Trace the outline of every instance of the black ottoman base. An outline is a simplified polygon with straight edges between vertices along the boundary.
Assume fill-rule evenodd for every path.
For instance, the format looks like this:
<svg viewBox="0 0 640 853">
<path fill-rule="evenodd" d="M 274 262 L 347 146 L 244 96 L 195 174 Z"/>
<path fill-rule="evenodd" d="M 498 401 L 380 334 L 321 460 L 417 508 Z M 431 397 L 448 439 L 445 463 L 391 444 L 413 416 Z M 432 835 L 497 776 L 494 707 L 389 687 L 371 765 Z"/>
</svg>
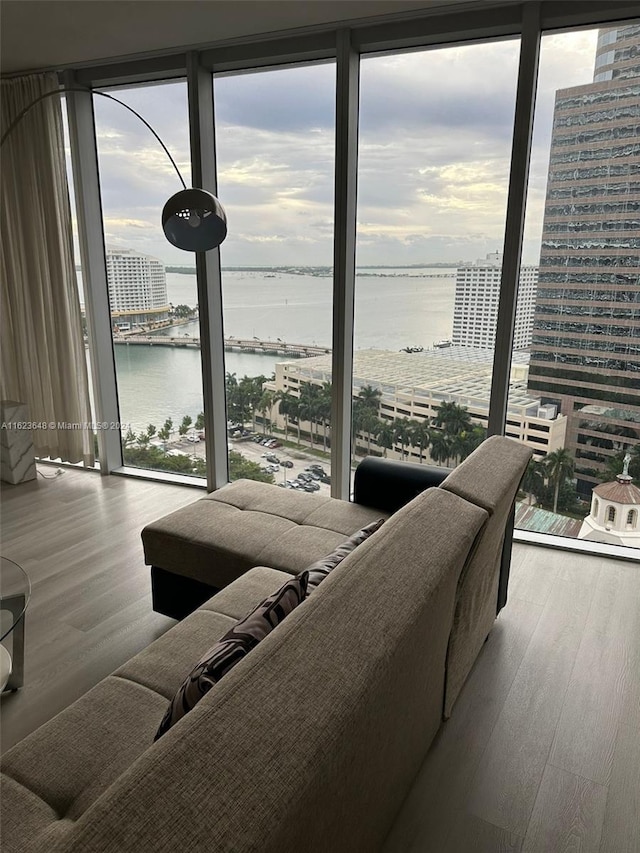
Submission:
<svg viewBox="0 0 640 853">
<path fill-rule="evenodd" d="M 184 576 L 178 575 L 156 566 L 151 566 L 152 600 L 154 610 L 175 619 L 180 620 L 186 617 L 219 591 L 218 589 L 207 584 Z"/>
</svg>

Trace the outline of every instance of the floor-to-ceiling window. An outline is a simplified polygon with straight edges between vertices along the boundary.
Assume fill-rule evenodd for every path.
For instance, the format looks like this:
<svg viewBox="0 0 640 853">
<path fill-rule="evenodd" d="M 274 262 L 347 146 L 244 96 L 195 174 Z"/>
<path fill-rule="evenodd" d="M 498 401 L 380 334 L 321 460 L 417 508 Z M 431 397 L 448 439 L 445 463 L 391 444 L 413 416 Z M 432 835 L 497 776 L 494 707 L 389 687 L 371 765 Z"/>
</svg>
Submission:
<svg viewBox="0 0 640 853">
<path fill-rule="evenodd" d="M 532 448 L 536 457 L 521 496 L 522 511 L 544 510 L 568 530 L 568 519 L 581 525 L 594 486 L 637 476 L 636 352 L 638 267 L 637 22 L 544 36 L 512 353 L 496 338 L 506 223 L 519 218 L 518 192 L 507 215 L 521 27 L 528 45 L 537 26 L 528 6 L 522 22 L 510 22 L 507 10 L 460 18 L 461 42 L 435 45 L 439 21 L 415 22 L 431 45 L 421 48 L 409 25 L 377 33 L 355 27 L 353 44 L 361 50 L 358 113 L 357 234 L 351 467 L 368 453 L 455 466 L 486 435 L 495 366 L 510 364 L 506 434 Z M 341 38 L 283 39 L 282 66 L 268 69 L 278 42 L 205 51 L 201 61 L 213 70 L 218 193 L 229 214 L 229 234 L 221 249 L 227 428 L 206 441 L 229 446 L 231 479 L 246 475 L 309 491 L 330 486 L 331 418 L 344 408 L 332 393 L 331 312 L 350 306 L 333 306 L 334 173 L 344 174 L 345 148 L 335 170 L 335 62 Z M 180 470 L 203 471 L 204 433 L 198 420 L 202 400 L 141 421 L 129 416 L 119 376 L 121 420 L 133 426 L 125 447 L 125 462 L 136 464 L 148 453 L 179 459 Z M 182 374 L 182 391 L 201 379 L 195 328 L 188 325 L 196 299 L 192 256 L 169 257 L 164 247 L 150 250 L 193 296 L 178 295 L 172 305 L 173 331 L 144 330 L 176 338 L 166 352 L 195 356 L 195 369 Z M 149 103 L 135 102 L 187 164 L 187 84 L 132 88 L 126 97 L 146 96 L 171 108 L 168 127 Z M 117 220 L 132 219 L 135 248 L 143 244 L 142 216 L 117 208 L 118 179 L 108 188 L 105 178 L 118 145 L 119 127 L 104 123 L 97 103 L 103 198 L 108 248 Z M 135 320 L 112 307 L 118 337 L 138 337 Z M 542 4 L 543 25 L 555 29 L 553 4 Z M 522 123 L 514 152 L 523 154 L 529 142 Z M 127 154 L 140 156 L 139 139 L 131 137 Z M 155 217 L 173 186 L 152 202 Z M 119 374 L 121 356 L 134 346 L 116 345 Z M 162 95 L 181 91 L 181 107 Z M 443 41 L 452 42 L 452 21 L 447 21 Z M 339 214 L 340 236 L 352 226 Z M 629 527 L 636 515 L 616 511 Z M 514 246 L 515 230 L 510 224 L 507 245 Z M 523 53 L 532 68 L 535 52 Z"/>
<path fill-rule="evenodd" d="M 160 214 L 165 201 L 182 186 L 168 156 L 143 122 L 120 104 L 96 95 L 94 100 L 109 293 L 124 463 L 130 466 L 205 477 L 202 417 L 203 402 L 196 279 L 193 255 L 173 247 L 165 239 L 160 226 Z M 187 85 L 183 81 L 113 90 L 109 92 L 140 114 L 155 130 L 175 160 L 185 182 L 190 185 L 189 133 L 187 107 Z"/>
<path fill-rule="evenodd" d="M 544 36 L 542 41 L 523 259 L 540 267 L 535 299 L 519 310 L 531 330 L 528 376 L 522 376 L 521 389 L 539 403 L 518 431 L 509 419 L 507 431 L 538 446 L 524 485 L 524 500 L 518 508 L 517 524 L 523 528 L 615 544 L 640 546 L 640 529 L 629 512 L 640 497 L 640 115 L 640 24 L 637 20 L 594 29 Z"/>
<path fill-rule="evenodd" d="M 353 463 L 371 453 L 410 461 L 455 465 L 486 437 L 503 247 L 519 53 L 518 39 L 363 58 L 361 62 L 357 237 L 352 440 Z"/>
<path fill-rule="evenodd" d="M 229 234 L 221 249 L 230 478 L 247 477 L 306 491 L 329 491 L 330 478 L 331 348 L 335 90 L 335 64 L 331 62 L 216 77 L 214 85 L 218 190 L 229 217 Z"/>
</svg>

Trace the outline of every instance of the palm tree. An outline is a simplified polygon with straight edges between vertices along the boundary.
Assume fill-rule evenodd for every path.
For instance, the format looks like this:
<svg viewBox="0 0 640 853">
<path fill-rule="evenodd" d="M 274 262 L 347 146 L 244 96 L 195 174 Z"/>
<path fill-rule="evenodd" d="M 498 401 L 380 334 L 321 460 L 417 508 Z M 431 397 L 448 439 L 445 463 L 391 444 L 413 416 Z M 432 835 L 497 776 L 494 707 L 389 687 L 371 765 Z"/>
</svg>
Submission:
<svg viewBox="0 0 640 853">
<path fill-rule="evenodd" d="M 300 398 L 300 419 L 310 422 L 310 438 L 312 447 L 316 443 L 317 431 L 314 436 L 314 425 L 316 425 L 319 417 L 321 394 L 320 387 L 315 384 L 306 382 L 301 385 Z"/>
<path fill-rule="evenodd" d="M 382 395 L 381 391 L 369 385 L 365 385 L 358 391 L 357 399 L 361 400 L 364 406 L 377 414 L 379 410 L 380 402 Z"/>
<path fill-rule="evenodd" d="M 279 396 L 278 403 L 279 401 L 279 412 L 284 416 L 285 432 L 285 440 L 288 436 L 289 417 L 293 415 L 295 411 L 295 405 L 297 404 L 297 400 L 289 391 L 278 392 Z"/>
<path fill-rule="evenodd" d="M 327 429 L 330 425 L 331 414 L 332 410 L 332 389 L 331 382 L 323 382 L 320 391 L 317 414 L 323 429 L 323 450 L 327 452 Z"/>
<path fill-rule="evenodd" d="M 458 434 L 466 430 L 470 429 L 472 425 L 471 418 L 466 408 L 453 402 L 442 402 L 435 411 L 434 425 L 445 430 L 444 431 L 450 434 Z"/>
<path fill-rule="evenodd" d="M 406 446 L 411 442 L 411 429 L 410 422 L 404 418 L 395 418 L 393 422 L 394 426 L 394 432 L 395 440 L 399 442 L 401 446 L 402 456 L 404 458 L 406 451 Z"/>
<path fill-rule="evenodd" d="M 427 422 L 423 420 L 416 420 L 418 419 L 410 421 L 411 431 L 411 441 L 413 446 L 419 448 L 419 461 L 422 465 L 425 450 L 428 448 L 431 440 L 431 434 Z"/>
<path fill-rule="evenodd" d="M 395 431 L 392 422 L 385 420 L 381 420 L 379 429 L 376 438 L 378 445 L 384 449 L 384 456 L 387 457 L 387 450 L 393 448 L 395 436 Z"/>
<path fill-rule="evenodd" d="M 521 486 L 523 490 L 528 496 L 528 505 L 531 506 L 533 502 L 533 497 L 537 498 L 542 491 L 544 486 L 544 465 L 533 457 L 529 462 L 526 470 L 524 474 Z"/>
<path fill-rule="evenodd" d="M 553 512 L 557 514 L 557 507 L 560 485 L 572 476 L 574 469 L 574 460 L 570 453 L 563 447 L 548 454 L 544 460 L 544 464 L 547 475 L 554 486 L 554 491 Z"/>
<path fill-rule="evenodd" d="M 459 433 L 452 435 L 452 447 L 456 456 L 460 462 L 467 458 L 486 438 L 487 430 L 479 424 L 475 424 Z"/>
<path fill-rule="evenodd" d="M 380 431 L 381 422 L 375 412 L 367 408 L 364 408 L 361 415 L 360 422 L 360 429 L 364 435 L 366 433 L 367 447 L 367 454 L 370 455 L 371 451 L 371 439 L 376 437 Z"/>
<path fill-rule="evenodd" d="M 263 418 L 263 434 L 267 434 L 267 412 L 271 413 L 271 410 L 276 401 L 275 401 L 273 393 L 271 391 L 265 390 L 262 394 L 256 406 L 256 408 L 261 414 Z M 271 418 L 269 418 L 269 430 L 271 427 Z"/>
<path fill-rule="evenodd" d="M 432 433 L 431 442 L 430 454 L 433 461 L 439 464 L 444 462 L 447 467 L 453 452 L 452 441 L 452 437 L 444 432 L 437 430 Z"/>
</svg>

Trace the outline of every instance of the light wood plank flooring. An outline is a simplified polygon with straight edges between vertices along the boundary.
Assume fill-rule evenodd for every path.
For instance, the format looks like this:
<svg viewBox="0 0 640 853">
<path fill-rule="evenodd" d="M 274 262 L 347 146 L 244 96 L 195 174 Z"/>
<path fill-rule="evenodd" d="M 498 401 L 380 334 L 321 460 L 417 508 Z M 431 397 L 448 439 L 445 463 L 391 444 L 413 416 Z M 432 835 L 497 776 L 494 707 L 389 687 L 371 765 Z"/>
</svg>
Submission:
<svg viewBox="0 0 640 853">
<path fill-rule="evenodd" d="M 59 476 L 1 488 L 1 553 L 21 565 L 30 576 L 33 590 L 26 617 L 25 687 L 18 692 L 1 696 L 0 736 L 3 751 L 60 711 L 175 623 L 151 610 L 149 567 L 145 567 L 140 532 L 146 524 L 203 496 L 201 490 L 121 477 L 101 477 L 98 473 L 67 469 Z M 41 472 L 49 478 L 57 469 L 39 464 Z"/>
<path fill-rule="evenodd" d="M 571 554 L 528 545 L 515 545 L 509 603 L 500 616 L 455 707 L 452 718 L 441 728 L 388 838 L 384 853 L 492 853 L 496 851 L 638 853 L 640 844 L 640 564 Z M 4 750 L 39 726 L 174 623 L 151 610 L 148 567 L 144 566 L 140 536 L 143 524 L 199 498 L 202 493 L 188 488 L 67 470 L 61 477 L 2 489 L 2 553 L 20 563 L 32 577 L 33 594 L 27 615 L 26 686 L 16 694 L 5 694 L 1 699 L 2 745 Z"/>
</svg>

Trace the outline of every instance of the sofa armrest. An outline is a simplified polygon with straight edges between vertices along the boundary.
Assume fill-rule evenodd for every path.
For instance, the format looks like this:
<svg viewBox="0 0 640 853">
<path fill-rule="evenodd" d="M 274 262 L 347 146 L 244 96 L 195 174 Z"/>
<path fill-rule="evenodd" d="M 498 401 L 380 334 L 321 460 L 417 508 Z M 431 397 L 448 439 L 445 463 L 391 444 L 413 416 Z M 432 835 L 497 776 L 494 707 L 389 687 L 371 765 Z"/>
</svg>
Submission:
<svg viewBox="0 0 640 853">
<path fill-rule="evenodd" d="M 354 501 L 359 504 L 375 508 L 392 514 L 406 504 L 427 488 L 439 486 L 450 473 L 451 469 L 408 462 L 395 461 L 377 457 L 366 457 L 357 467 L 354 480 Z"/>
</svg>

